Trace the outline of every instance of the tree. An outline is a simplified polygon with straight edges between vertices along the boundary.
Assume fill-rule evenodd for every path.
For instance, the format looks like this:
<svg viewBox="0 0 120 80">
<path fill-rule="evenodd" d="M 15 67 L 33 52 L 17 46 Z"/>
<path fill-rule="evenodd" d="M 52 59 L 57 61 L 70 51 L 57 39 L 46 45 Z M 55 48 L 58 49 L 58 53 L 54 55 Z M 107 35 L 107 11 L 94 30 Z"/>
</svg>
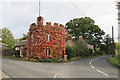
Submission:
<svg viewBox="0 0 120 80">
<path fill-rule="evenodd" d="M 4 27 L 5 28 L 0 29 L 0 38 L 2 38 L 2 43 L 6 44 L 7 46 L 8 44 L 8 49 L 13 49 L 15 45 L 15 41 L 13 36 L 11 32 L 8 28 Z"/>
<path fill-rule="evenodd" d="M 28 34 L 23 34 L 23 37 L 19 40 L 27 40 L 28 38 Z"/>
<path fill-rule="evenodd" d="M 85 40 L 90 44 L 94 45 L 94 48 L 96 48 L 100 47 L 103 37 L 101 36 L 105 35 L 105 32 L 104 31 L 100 29 L 98 25 L 95 25 L 95 24 L 94 20 L 89 17 L 85 17 L 83 18 L 78 18 L 71 20 L 67 23 L 66 24 L 66 30 L 74 37 L 76 38 L 74 39 L 79 39 L 81 35 L 82 37 L 83 35 L 83 39 Z"/>
<path fill-rule="evenodd" d="M 101 48 L 101 51 L 103 51 L 107 54 L 112 54 L 112 52 L 113 48 L 112 50 L 113 46 L 112 39 L 110 35 L 108 34 L 104 37 L 103 41 L 103 45 L 102 43 L 100 50 Z"/>
</svg>

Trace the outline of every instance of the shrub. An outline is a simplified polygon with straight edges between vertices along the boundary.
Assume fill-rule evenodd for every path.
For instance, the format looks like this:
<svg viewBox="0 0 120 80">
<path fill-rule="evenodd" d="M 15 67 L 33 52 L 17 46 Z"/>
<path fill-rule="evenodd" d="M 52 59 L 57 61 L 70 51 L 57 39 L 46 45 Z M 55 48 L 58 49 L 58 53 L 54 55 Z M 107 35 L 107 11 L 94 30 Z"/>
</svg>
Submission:
<svg viewBox="0 0 120 80">
<path fill-rule="evenodd" d="M 93 54 L 93 50 L 91 49 L 89 49 L 90 56 L 91 55 Z"/>
<path fill-rule="evenodd" d="M 79 49 L 79 56 L 83 57 L 84 55 L 84 50 L 83 49 Z"/>
<path fill-rule="evenodd" d="M 70 59 L 74 57 L 76 57 L 76 47 L 71 47 L 67 46 L 66 49 L 67 58 Z"/>
<path fill-rule="evenodd" d="M 89 49 L 83 49 L 84 51 L 83 56 L 89 56 Z"/>
<path fill-rule="evenodd" d="M 96 51 L 95 54 L 99 55 L 103 55 L 104 53 L 104 51 Z"/>
<path fill-rule="evenodd" d="M 23 53 L 23 57 L 26 57 L 26 54 L 28 53 L 24 52 Z"/>
</svg>

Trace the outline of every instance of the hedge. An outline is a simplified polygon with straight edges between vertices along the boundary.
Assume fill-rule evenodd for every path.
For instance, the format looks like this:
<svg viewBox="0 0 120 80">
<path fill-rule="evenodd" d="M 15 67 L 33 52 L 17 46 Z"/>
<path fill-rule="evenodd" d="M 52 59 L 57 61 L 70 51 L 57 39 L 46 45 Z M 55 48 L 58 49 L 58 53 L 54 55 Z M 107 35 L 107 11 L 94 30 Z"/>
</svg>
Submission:
<svg viewBox="0 0 120 80">
<path fill-rule="evenodd" d="M 67 46 L 66 49 L 67 58 L 69 59 L 77 57 L 82 57 L 89 56 L 93 55 L 93 51 L 94 50 L 85 48 L 73 47 Z"/>
</svg>

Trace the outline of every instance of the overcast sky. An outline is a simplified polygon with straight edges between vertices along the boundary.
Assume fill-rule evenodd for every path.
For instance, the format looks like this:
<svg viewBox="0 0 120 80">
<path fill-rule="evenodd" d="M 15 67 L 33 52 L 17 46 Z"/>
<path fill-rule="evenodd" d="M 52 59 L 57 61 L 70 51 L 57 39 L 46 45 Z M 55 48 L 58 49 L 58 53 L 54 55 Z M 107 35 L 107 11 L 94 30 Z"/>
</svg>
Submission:
<svg viewBox="0 0 120 80">
<path fill-rule="evenodd" d="M 118 33 L 118 29 L 117 12 L 116 1 L 114 0 L 41 0 L 41 16 L 45 17 L 44 18 L 44 24 L 46 24 L 46 22 L 51 22 L 53 25 L 55 21 L 56 22 L 64 25 L 70 20 L 75 18 L 86 17 L 84 16 L 89 17 L 95 20 L 95 24 L 99 26 L 100 28 L 106 32 L 106 34 L 110 34 L 111 36 L 112 26 L 114 26 L 115 41 L 116 40 L 117 40 Z M 36 18 L 38 17 L 39 13 L 38 14 L 39 6 L 39 0 L 2 0 L 4 1 L 0 2 L 0 26 L 1 28 L 5 27 L 9 28 L 12 32 L 15 39 L 21 38 L 24 33 L 27 33 L 30 27 L 29 25 L 34 22 L 36 22 Z M 74 7 L 71 3 L 71 2 L 79 8 L 79 10 Z"/>
</svg>

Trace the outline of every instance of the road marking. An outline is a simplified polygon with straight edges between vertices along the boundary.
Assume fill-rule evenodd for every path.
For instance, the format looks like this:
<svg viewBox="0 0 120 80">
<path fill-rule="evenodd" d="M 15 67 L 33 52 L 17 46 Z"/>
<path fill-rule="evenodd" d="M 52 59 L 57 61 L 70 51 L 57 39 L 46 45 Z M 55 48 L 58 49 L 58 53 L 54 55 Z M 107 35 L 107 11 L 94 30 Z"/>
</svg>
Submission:
<svg viewBox="0 0 120 80">
<path fill-rule="evenodd" d="M 91 61 L 90 64 L 91 66 Z"/>
<path fill-rule="evenodd" d="M 90 66 L 94 69 L 94 68 L 91 64 Z"/>
<path fill-rule="evenodd" d="M 107 74 L 97 69 L 96 68 L 97 71 L 105 75 L 105 76 L 109 76 Z"/>
<path fill-rule="evenodd" d="M 54 76 L 55 79 L 56 77 L 58 73 L 57 72 Z"/>
<path fill-rule="evenodd" d="M 94 69 L 93 65 L 92 67 L 92 62 L 93 60 L 90 61 L 90 66 Z"/>
<path fill-rule="evenodd" d="M 106 76 L 107 76 L 109 75 L 105 73 L 97 69 L 96 69 L 98 72 Z M 92 61 L 96 59 L 94 59 L 90 61 L 90 65 L 93 69 L 96 68 L 92 65 Z"/>
</svg>

